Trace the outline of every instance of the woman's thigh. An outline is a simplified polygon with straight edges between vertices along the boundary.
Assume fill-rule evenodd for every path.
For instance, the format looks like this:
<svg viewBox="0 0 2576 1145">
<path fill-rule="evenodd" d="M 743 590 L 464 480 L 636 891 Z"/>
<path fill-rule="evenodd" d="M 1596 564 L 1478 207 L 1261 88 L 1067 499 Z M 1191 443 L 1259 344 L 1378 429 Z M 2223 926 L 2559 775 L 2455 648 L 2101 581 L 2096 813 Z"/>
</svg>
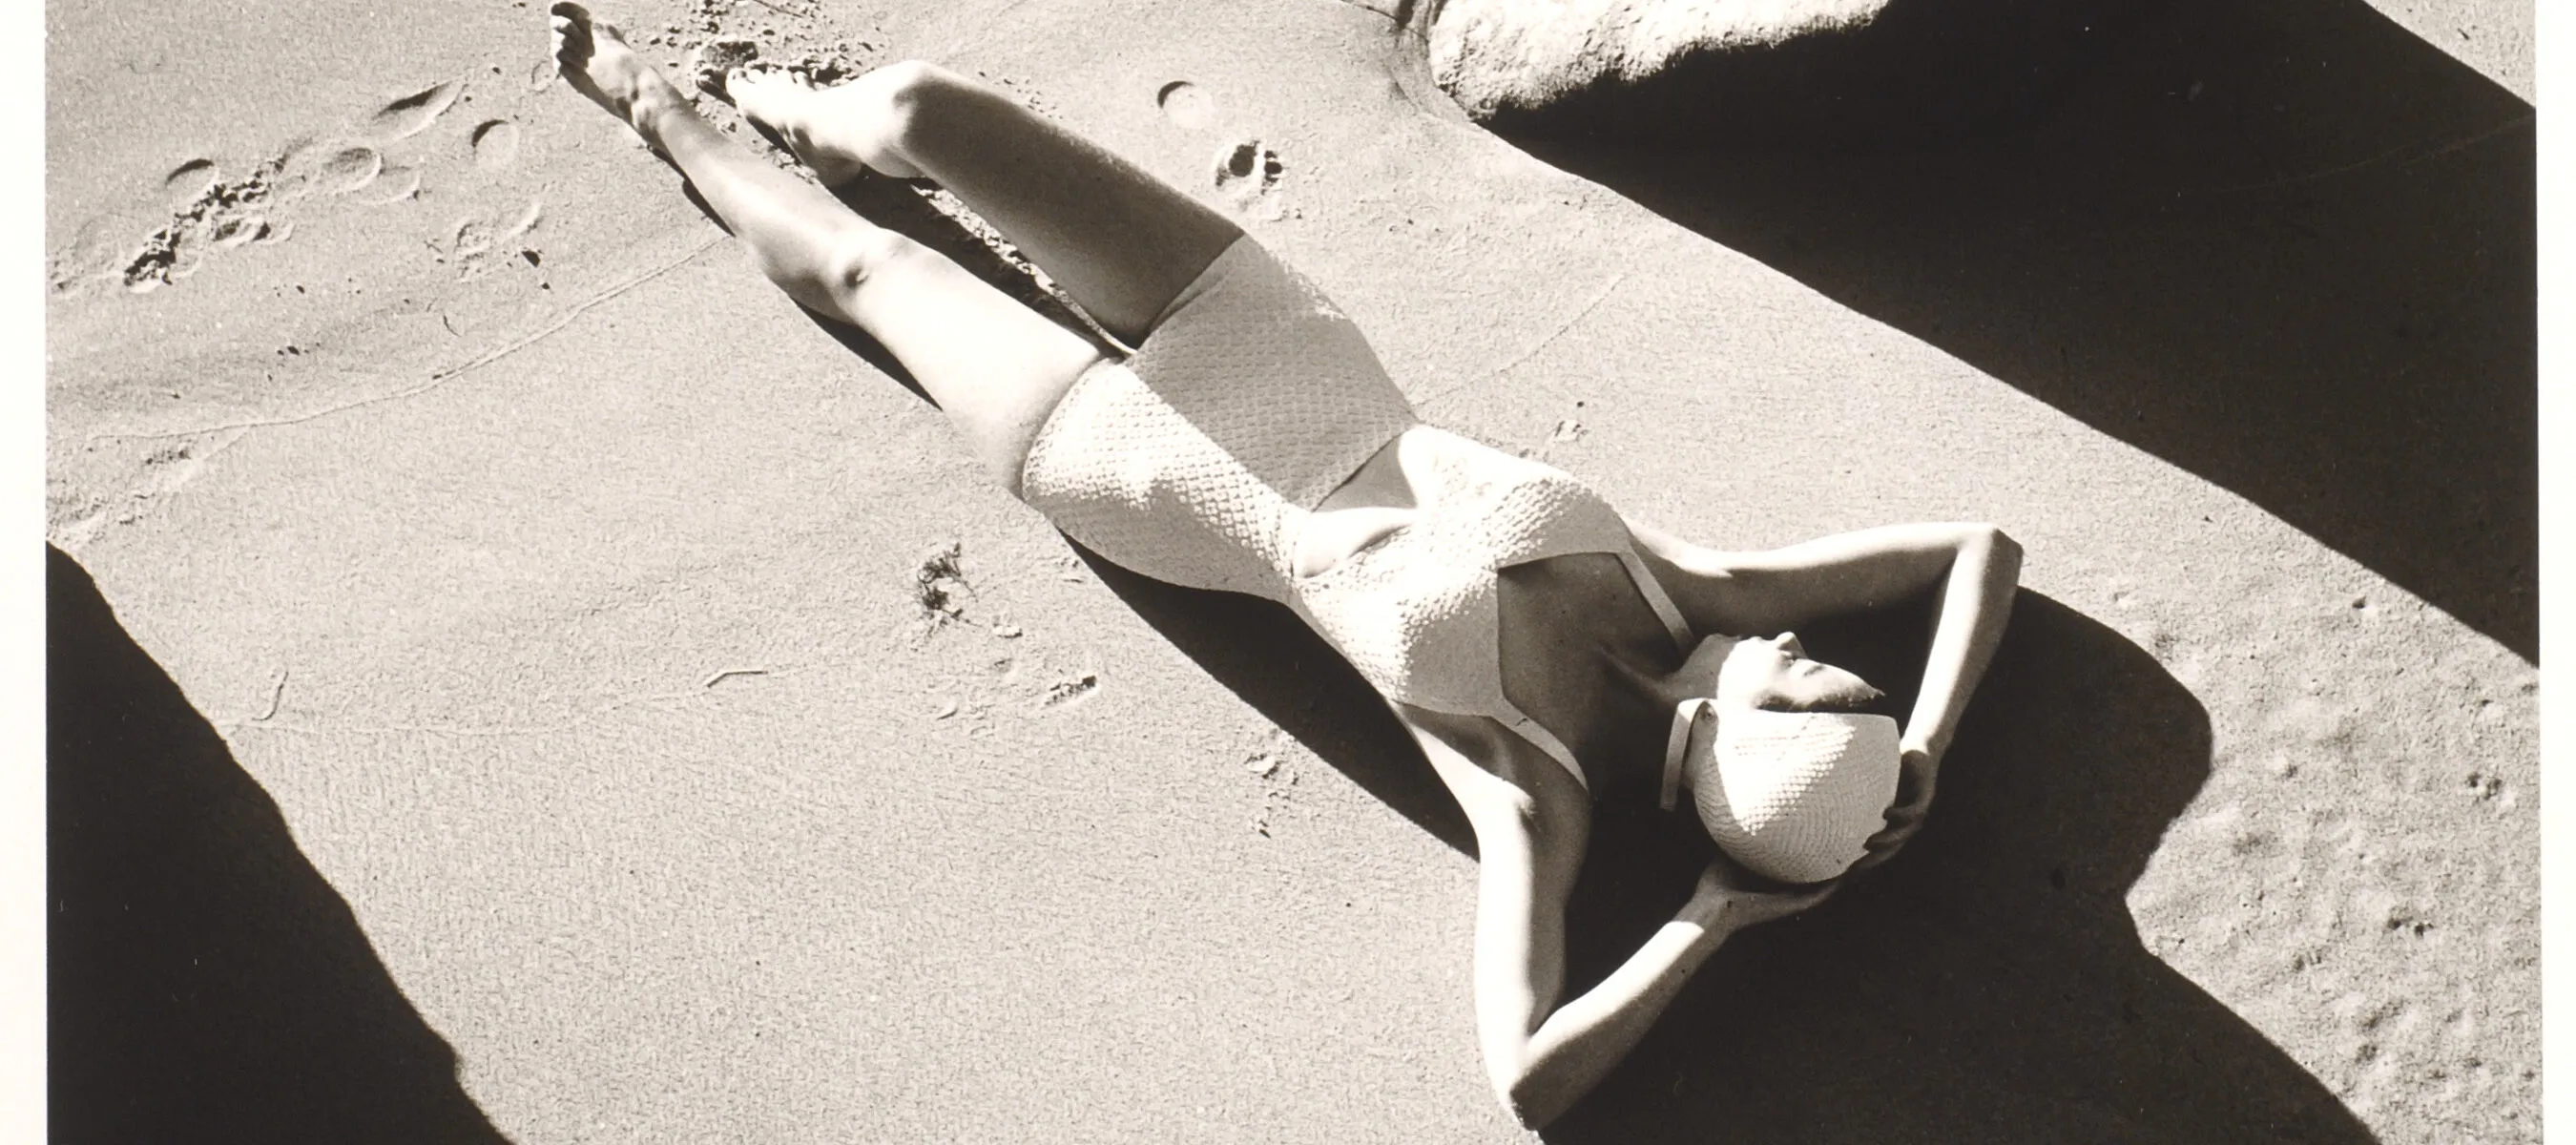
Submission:
<svg viewBox="0 0 2576 1145">
<path fill-rule="evenodd" d="M 909 108 L 900 146 L 906 158 L 994 225 L 1109 332 L 1132 347 L 1142 341 L 1157 316 L 1243 232 L 1224 216 L 1109 151 L 1036 114 L 995 89 L 939 69 L 915 65 L 901 78 Z"/>
<path fill-rule="evenodd" d="M 1021 468 L 1036 435 L 1072 383 L 1102 358 L 1092 343 L 1056 324 L 928 247 L 890 236 L 886 252 L 869 260 L 864 280 L 851 297 L 852 317 L 884 343 L 948 417 L 995 479 L 1016 495 L 1020 490 Z"/>
</svg>

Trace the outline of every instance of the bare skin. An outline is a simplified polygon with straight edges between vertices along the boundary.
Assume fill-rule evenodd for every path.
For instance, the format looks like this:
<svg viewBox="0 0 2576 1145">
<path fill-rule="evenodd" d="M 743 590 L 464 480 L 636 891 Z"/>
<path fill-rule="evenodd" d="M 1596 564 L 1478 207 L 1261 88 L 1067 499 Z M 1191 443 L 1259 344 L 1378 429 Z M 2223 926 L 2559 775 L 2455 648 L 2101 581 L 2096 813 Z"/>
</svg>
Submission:
<svg viewBox="0 0 2576 1145">
<path fill-rule="evenodd" d="M 2003 628 L 2018 567 L 2018 548 L 1988 526 L 1919 525 L 1870 530 L 1763 553 L 1720 553 L 1632 524 L 1640 554 L 1696 633 L 1778 633 L 1782 636 L 1679 651 L 1616 557 L 1592 552 L 1502 569 L 1500 649 L 1506 696 L 1568 743 L 1596 785 L 1659 774 L 1664 730 L 1675 703 L 1728 688 L 1788 707 L 1847 702 L 1868 692 L 1858 679 L 1807 659 L 1788 627 L 1937 590 L 1940 614 L 1921 692 L 1904 734 L 1907 793 L 1864 862 L 1883 861 L 1919 827 L 1940 757 Z M 997 480 L 1015 492 L 1030 442 L 1065 391 L 1099 359 L 1094 348 L 931 251 L 862 219 L 826 192 L 744 150 L 698 117 L 687 98 L 577 4 L 553 6 L 556 55 L 565 78 L 683 172 L 771 280 L 803 306 L 864 329 L 890 349 L 948 415 Z M 1496 1093 L 1524 1124 L 1545 1125 L 1591 1090 L 1641 1038 L 1695 969 L 1734 932 L 1811 907 L 1834 888 L 1769 886 L 1719 856 L 1686 907 L 1601 984 L 1562 999 L 1565 904 L 1588 843 L 1592 794 L 1552 758 L 1495 720 L 1396 705 L 1396 710 L 1473 824 L 1481 857 L 1474 974 L 1480 1043 Z M 783 74 L 729 76 L 729 96 L 828 183 L 876 174 L 935 180 L 999 229 L 1105 329 L 1129 345 L 1243 232 L 1213 210 L 987 88 L 928 65 L 907 62 L 825 90 Z M 1405 468 L 1402 436 L 1320 506 L 1296 559 L 1301 571 L 1319 571 L 1411 518 L 1428 486 Z"/>
<path fill-rule="evenodd" d="M 750 154 L 699 117 L 685 96 L 628 47 L 612 26 L 592 21 L 577 4 L 553 7 L 557 63 L 570 85 L 627 124 L 683 173 L 746 246 L 760 271 L 802 306 L 868 331 L 892 351 L 961 430 L 995 479 L 1016 491 L 1019 464 L 1054 400 L 1099 358 L 1091 345 L 990 286 L 939 254 L 865 220 L 823 190 Z M 897 170 L 923 170 L 926 164 L 907 153 L 908 134 L 895 83 L 880 82 L 867 128 L 872 151 Z M 1081 303 L 1138 304 L 1128 297 L 1083 298 L 1079 276 L 1056 276 Z M 1188 275 L 1205 266 L 1221 246 L 1206 251 Z M 1182 275 L 1178 267 L 1166 267 L 1162 277 Z"/>
<path fill-rule="evenodd" d="M 804 77 L 785 71 L 755 72 L 736 70 L 728 78 L 725 90 L 737 109 L 769 129 L 828 186 L 854 180 L 870 170 L 895 178 L 918 179 L 924 174 L 864 132 L 852 130 L 851 125 L 866 122 L 869 109 L 859 106 L 866 94 L 852 85 L 817 90 Z"/>
</svg>

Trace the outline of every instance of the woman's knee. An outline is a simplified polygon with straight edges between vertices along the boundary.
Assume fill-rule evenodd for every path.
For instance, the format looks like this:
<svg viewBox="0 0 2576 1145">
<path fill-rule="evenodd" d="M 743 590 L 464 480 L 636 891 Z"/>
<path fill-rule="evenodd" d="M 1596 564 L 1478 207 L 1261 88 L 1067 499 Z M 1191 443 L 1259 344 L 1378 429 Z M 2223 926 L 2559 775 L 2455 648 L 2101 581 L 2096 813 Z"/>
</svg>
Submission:
<svg viewBox="0 0 2576 1145">
<path fill-rule="evenodd" d="M 929 252 L 926 247 L 898 233 L 868 224 L 837 229 L 820 242 L 794 251 L 773 251 L 757 247 L 751 249 L 762 273 L 797 302 L 817 312 L 849 322 L 858 322 L 857 301 L 864 286 L 908 260 Z"/>
</svg>

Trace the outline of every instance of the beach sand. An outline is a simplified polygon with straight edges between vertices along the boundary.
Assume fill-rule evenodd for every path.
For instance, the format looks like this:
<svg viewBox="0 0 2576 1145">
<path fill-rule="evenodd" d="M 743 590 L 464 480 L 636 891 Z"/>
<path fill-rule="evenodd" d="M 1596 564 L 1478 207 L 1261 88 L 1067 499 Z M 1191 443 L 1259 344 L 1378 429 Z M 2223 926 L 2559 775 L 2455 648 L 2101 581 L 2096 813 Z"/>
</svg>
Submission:
<svg viewBox="0 0 2576 1145">
<path fill-rule="evenodd" d="M 1485 1087 L 1468 992 L 1475 866 L 1456 812 L 1358 680 L 1281 609 L 1157 586 L 1088 559 L 980 475 L 938 414 L 769 287 L 626 130 L 549 76 L 543 6 L 422 0 L 189 7 L 111 2 L 48 7 L 48 489 L 55 629 L 53 1114 L 58 1133 L 471 1140 L 1491 1141 L 1520 1135 Z M 849 68 L 917 56 L 983 77 L 1240 219 L 1354 316 L 1425 417 L 1577 472 L 1637 518 L 1742 549 L 1903 519 L 1994 520 L 2026 546 L 2025 593 L 1920 840 L 1877 878 L 1720 952 L 1631 1060 L 1550 1141 L 2537 1141 L 2539 992 L 2530 6 L 2301 0 L 2168 6 L 2121 37 L 2030 133 L 1925 151 L 1689 154 L 1495 138 L 1443 97 L 1398 12 L 1320 0 L 1226 7 L 1130 0 L 877 5 L 640 0 L 596 8 L 661 63 L 717 37 Z M 1578 976 L 1676 904 L 1693 874 L 1646 815 L 1604 811 Z M 1884 684 L 1903 653 L 1879 624 L 1810 636 Z"/>
</svg>

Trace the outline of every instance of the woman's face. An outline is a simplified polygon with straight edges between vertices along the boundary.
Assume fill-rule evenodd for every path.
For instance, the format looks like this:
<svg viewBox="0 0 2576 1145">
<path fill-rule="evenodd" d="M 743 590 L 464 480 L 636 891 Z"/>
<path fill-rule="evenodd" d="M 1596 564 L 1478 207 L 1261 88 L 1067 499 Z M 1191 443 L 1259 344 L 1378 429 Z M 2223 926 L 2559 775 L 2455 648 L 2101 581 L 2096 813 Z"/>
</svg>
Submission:
<svg viewBox="0 0 2576 1145">
<path fill-rule="evenodd" d="M 1794 633 L 1785 632 L 1775 637 L 1754 637 L 1741 640 L 1728 655 L 1720 670 L 1716 697 L 1721 703 L 1773 710 L 1824 710 L 1857 708 L 1879 698 L 1882 693 L 1848 671 L 1809 658 Z"/>
</svg>

